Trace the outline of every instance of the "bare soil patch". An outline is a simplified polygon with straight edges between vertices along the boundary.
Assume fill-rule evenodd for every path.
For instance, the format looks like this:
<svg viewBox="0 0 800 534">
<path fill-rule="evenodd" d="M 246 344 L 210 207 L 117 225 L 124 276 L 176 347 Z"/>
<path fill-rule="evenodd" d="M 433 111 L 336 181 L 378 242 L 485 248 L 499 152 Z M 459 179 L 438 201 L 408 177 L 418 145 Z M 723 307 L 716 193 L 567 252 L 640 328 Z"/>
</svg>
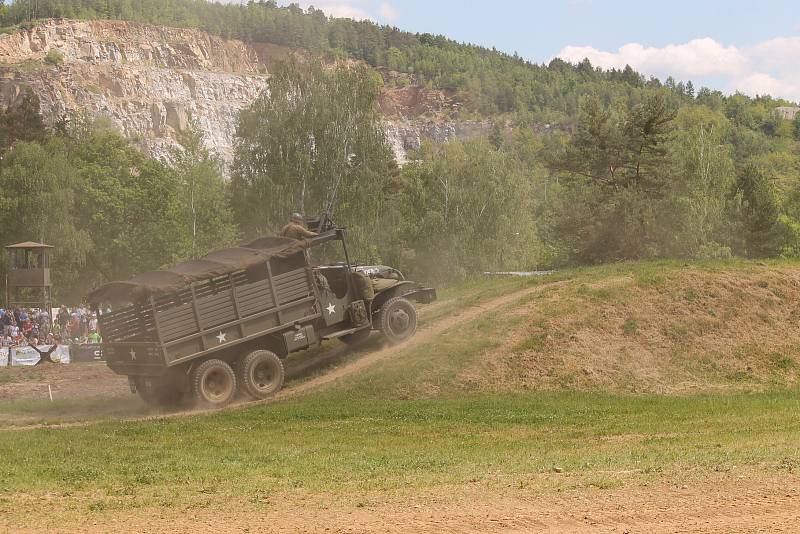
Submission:
<svg viewBox="0 0 800 534">
<path fill-rule="evenodd" d="M 48 384 L 55 400 L 88 398 L 97 396 L 112 397 L 130 396 L 130 390 L 126 377 L 117 375 L 107 367 L 105 363 L 74 363 L 70 364 L 44 364 L 33 367 L 28 366 L 22 367 L 0 368 L 0 400 L 49 400 Z"/>
<path fill-rule="evenodd" d="M 86 510 L 87 503 L 68 498 L 56 499 L 18 495 L 13 498 L 23 509 L 47 504 L 48 514 L 17 515 L 0 521 L 5 530 L 20 532 L 105 532 L 118 529 L 140 532 L 333 532 L 337 533 L 542 532 L 650 532 L 654 533 L 697 532 L 751 533 L 760 532 L 796 532 L 800 514 L 800 478 L 795 475 L 766 476 L 763 472 L 749 475 L 725 476 L 677 485 L 644 486 L 616 489 L 583 488 L 559 493 L 538 494 L 515 489 L 466 488 L 462 487 L 431 488 L 409 496 L 374 495 L 347 499 L 330 495 L 265 495 L 258 499 L 189 503 L 172 508 L 126 510 L 109 516 L 102 513 L 74 513 L 75 508 Z M 58 512 L 63 507 L 68 520 Z"/>
</svg>

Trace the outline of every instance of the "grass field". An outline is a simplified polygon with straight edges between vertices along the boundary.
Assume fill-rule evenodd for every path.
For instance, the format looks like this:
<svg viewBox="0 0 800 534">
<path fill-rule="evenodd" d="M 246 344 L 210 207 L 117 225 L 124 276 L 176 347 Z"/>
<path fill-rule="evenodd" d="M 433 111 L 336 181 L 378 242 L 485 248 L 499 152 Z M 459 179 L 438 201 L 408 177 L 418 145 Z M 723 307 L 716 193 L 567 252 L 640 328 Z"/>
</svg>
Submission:
<svg viewBox="0 0 800 534">
<path fill-rule="evenodd" d="M 559 483 L 611 485 L 630 479 L 651 482 L 653 477 L 689 478 L 705 470 L 727 470 L 749 466 L 772 470 L 797 468 L 800 439 L 800 398 L 795 391 L 769 393 L 679 397 L 617 396 L 583 393 L 545 393 L 534 395 L 477 396 L 467 399 L 441 398 L 435 400 L 372 402 L 331 394 L 228 413 L 155 422 L 106 423 L 88 427 L 3 433 L 1 437 L 0 480 L 4 492 L 49 491 L 73 492 L 101 490 L 110 500 L 146 489 L 154 495 L 176 497 L 213 493 L 234 494 L 302 488 L 313 491 L 350 492 L 364 490 L 389 490 L 478 481 L 489 484 L 537 484 L 536 476 L 560 468 L 567 476 Z"/>
<path fill-rule="evenodd" d="M 501 279 L 477 282 L 443 292 L 443 300 L 424 317 L 429 324 L 502 294 L 528 288 L 540 288 L 505 307 L 457 325 L 415 347 L 399 350 L 391 359 L 304 396 L 242 410 L 153 421 L 101 422 L 82 427 L 0 431 L 0 513 L 19 525 L 41 496 L 56 496 L 56 512 L 71 521 L 108 518 L 142 509 L 213 509 L 239 502 L 255 506 L 297 494 L 323 495 L 359 506 L 377 494 L 401 501 L 417 493 L 468 487 L 496 493 L 511 491 L 540 495 L 591 487 L 603 490 L 659 484 L 680 484 L 717 477 L 751 474 L 778 479 L 800 470 L 800 394 L 797 384 L 800 338 L 794 332 L 800 274 L 791 263 L 738 263 L 690 265 L 675 263 L 622 265 L 569 272 L 538 280 Z M 24 409 L 11 403 L 0 415 Z M 112 403 L 103 417 L 115 414 Z M 347 364 L 351 355 L 332 365 Z"/>
<path fill-rule="evenodd" d="M 9 523 L 23 523 L 33 513 L 79 525 L 84 519 L 107 520 L 121 514 L 151 513 L 159 509 L 188 513 L 195 510 L 255 505 L 311 494 L 359 507 L 375 496 L 401 502 L 422 492 L 450 491 L 454 488 L 478 488 L 487 495 L 510 490 L 536 495 L 594 487 L 602 490 L 654 484 L 691 484 L 722 473 L 732 477 L 758 472 L 763 478 L 787 476 L 800 467 L 800 405 L 796 391 L 683 397 L 605 395 L 590 393 L 550 393 L 380 402 L 329 394 L 231 413 L 156 422 L 106 423 L 84 428 L 3 433 L 0 437 L 1 512 Z M 40 509 L 42 499 L 48 503 L 46 512 Z"/>
</svg>

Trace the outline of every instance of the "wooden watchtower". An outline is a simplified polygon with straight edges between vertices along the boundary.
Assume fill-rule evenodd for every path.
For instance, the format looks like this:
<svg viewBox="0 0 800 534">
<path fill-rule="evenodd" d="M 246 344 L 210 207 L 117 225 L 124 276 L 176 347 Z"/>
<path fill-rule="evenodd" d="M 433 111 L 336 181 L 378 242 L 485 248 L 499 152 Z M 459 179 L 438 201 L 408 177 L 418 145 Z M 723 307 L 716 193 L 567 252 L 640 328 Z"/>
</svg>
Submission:
<svg viewBox="0 0 800 534">
<path fill-rule="evenodd" d="M 50 272 L 50 253 L 54 247 L 44 244 L 32 242 L 26 242 L 17 244 L 6 246 L 10 260 L 9 270 L 6 282 L 7 308 L 40 308 L 50 313 L 52 308 L 52 288 Z"/>
</svg>

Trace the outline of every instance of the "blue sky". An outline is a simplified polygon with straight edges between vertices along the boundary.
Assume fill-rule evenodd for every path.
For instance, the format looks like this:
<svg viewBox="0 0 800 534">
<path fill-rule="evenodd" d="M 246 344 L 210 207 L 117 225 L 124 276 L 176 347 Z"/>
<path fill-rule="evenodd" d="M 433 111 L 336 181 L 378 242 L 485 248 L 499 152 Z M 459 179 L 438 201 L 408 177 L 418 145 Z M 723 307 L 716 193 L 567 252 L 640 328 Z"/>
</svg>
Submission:
<svg viewBox="0 0 800 534">
<path fill-rule="evenodd" d="M 546 62 L 556 56 L 575 61 L 587 56 L 596 64 L 605 67 L 631 65 L 645 74 L 693 81 L 696 86 L 707 85 L 729 93 L 738 90 L 752 95 L 767 93 L 800 101 L 800 20 L 800 2 L 781 0 L 746 1 L 742 0 L 663 0 L 655 2 L 626 0 L 562 0 L 540 1 L 507 0 L 483 1 L 431 0 L 301 0 L 301 6 L 314 5 L 332 15 L 370 19 L 414 32 L 440 33 L 457 40 L 479 44 L 518 54 L 533 61 Z"/>
</svg>

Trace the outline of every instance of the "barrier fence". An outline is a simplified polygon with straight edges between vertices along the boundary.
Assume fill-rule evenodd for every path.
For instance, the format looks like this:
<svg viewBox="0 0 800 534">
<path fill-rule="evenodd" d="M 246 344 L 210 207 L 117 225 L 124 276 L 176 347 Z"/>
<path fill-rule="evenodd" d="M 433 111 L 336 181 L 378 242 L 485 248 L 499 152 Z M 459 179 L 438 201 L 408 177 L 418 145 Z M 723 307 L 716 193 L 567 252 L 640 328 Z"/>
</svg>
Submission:
<svg viewBox="0 0 800 534">
<path fill-rule="evenodd" d="M 82 345 L 60 345 L 56 351 L 52 354 L 52 359 L 57 362 L 64 363 L 79 363 L 97 361 L 103 361 L 99 345 L 93 344 L 86 344 Z M 28 346 L 20 346 L 18 347 L 4 347 L 0 348 L 0 365 L 7 366 L 10 352 L 12 356 L 12 366 L 34 366 L 39 360 L 41 355 Z M 42 350 L 46 350 L 50 347 L 46 345 L 37 347 Z"/>
</svg>

